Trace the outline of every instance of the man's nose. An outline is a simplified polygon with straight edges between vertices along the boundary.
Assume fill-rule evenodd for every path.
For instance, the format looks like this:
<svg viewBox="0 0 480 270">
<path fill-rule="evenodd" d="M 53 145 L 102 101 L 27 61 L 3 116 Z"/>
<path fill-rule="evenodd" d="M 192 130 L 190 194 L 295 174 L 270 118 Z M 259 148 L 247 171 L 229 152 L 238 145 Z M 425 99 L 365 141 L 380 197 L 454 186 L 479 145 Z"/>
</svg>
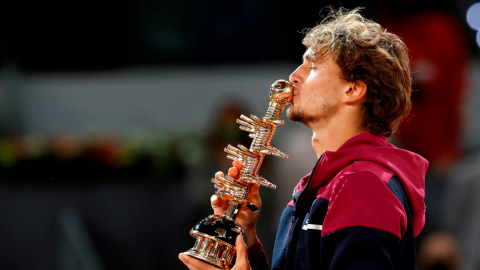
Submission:
<svg viewBox="0 0 480 270">
<path fill-rule="evenodd" d="M 295 83 L 293 84 L 298 85 L 300 83 L 300 79 L 301 77 L 299 75 L 299 71 L 300 67 L 298 67 L 290 76 L 289 78 L 290 82 Z"/>
</svg>

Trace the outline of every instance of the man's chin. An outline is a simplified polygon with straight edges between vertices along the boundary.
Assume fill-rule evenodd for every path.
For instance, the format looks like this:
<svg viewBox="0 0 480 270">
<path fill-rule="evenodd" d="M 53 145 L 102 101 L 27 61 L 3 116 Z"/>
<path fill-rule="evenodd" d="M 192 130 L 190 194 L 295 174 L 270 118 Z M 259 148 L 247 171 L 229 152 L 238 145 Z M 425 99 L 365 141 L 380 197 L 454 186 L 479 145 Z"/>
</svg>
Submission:
<svg viewBox="0 0 480 270">
<path fill-rule="evenodd" d="M 291 121 L 295 121 L 293 116 L 294 114 L 292 111 L 292 106 L 294 105 L 290 106 L 287 110 L 286 115 Z"/>
<path fill-rule="evenodd" d="M 307 115 L 301 110 L 297 109 L 299 108 L 294 108 L 293 105 L 291 107 L 287 109 L 287 116 L 291 121 L 298 122 L 302 123 L 307 126 L 310 127 L 309 123 L 313 122 L 316 120 L 314 118 Z"/>
<path fill-rule="evenodd" d="M 287 109 L 287 116 L 291 121 L 304 123 L 303 120 L 302 114 L 296 110 L 294 108 L 293 110 L 293 105 Z"/>
</svg>

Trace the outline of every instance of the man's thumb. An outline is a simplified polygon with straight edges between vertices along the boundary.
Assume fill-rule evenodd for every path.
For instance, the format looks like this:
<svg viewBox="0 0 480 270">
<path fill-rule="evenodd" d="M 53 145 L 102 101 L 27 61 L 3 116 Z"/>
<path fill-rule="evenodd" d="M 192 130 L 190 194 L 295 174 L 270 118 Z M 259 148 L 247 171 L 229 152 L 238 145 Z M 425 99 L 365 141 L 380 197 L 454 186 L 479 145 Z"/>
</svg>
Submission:
<svg viewBox="0 0 480 270">
<path fill-rule="evenodd" d="M 247 252 L 247 248 L 243 234 L 239 234 L 236 239 L 236 244 L 237 256 L 242 255 L 246 258 L 248 257 Z"/>
<path fill-rule="evenodd" d="M 233 270 L 236 269 L 251 269 L 249 264 L 248 257 L 248 249 L 245 242 L 244 238 L 242 234 L 239 234 L 236 239 L 236 253 L 237 251 L 236 257 L 237 255 L 235 266 Z"/>
</svg>

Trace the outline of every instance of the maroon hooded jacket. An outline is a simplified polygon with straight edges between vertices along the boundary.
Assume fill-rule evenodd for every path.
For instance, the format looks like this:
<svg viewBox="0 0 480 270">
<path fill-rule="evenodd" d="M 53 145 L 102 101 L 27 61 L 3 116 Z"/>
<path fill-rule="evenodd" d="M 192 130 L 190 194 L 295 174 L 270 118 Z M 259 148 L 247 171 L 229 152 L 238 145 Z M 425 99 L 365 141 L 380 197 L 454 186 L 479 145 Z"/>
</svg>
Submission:
<svg viewBox="0 0 480 270">
<path fill-rule="evenodd" d="M 391 144 L 382 136 L 375 136 L 367 131 L 350 139 L 335 152 L 326 151 L 319 159 L 312 172 L 300 180 L 296 187 L 293 198 L 282 215 L 277 234 L 273 256 L 272 269 L 415 269 L 415 238 L 423 228 L 425 220 L 424 187 L 424 178 L 429 163 L 417 154 L 397 148 Z M 249 250 L 249 259 L 253 269 L 268 269 L 268 263 L 258 240 Z"/>
</svg>

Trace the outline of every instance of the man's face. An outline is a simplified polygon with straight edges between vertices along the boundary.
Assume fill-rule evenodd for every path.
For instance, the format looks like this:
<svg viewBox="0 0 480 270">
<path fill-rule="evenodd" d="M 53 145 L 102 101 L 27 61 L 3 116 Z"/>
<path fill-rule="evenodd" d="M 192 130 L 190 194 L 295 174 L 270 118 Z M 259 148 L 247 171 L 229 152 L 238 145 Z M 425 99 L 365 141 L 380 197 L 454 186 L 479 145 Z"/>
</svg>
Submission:
<svg viewBox="0 0 480 270">
<path fill-rule="evenodd" d="M 292 106 L 288 109 L 287 114 L 290 120 L 301 122 L 310 127 L 312 127 L 317 124 L 327 123 L 338 111 L 341 102 L 342 92 L 349 89 L 350 83 L 341 78 L 341 70 L 329 54 L 325 54 L 319 59 L 315 59 L 312 51 L 309 48 L 303 56 L 304 60 L 302 64 L 290 75 L 290 81 L 295 84 Z"/>
</svg>

